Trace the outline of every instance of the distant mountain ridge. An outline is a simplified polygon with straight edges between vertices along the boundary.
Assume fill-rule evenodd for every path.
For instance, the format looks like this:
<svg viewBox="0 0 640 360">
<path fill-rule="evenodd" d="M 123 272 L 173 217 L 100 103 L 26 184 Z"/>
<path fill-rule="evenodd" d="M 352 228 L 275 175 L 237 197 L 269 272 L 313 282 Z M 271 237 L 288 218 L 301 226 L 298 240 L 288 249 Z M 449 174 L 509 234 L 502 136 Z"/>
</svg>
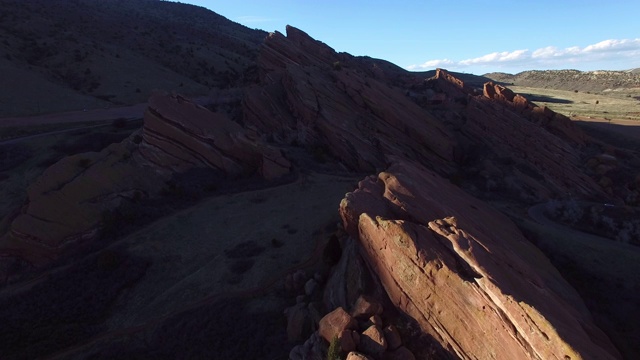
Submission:
<svg viewBox="0 0 640 360">
<path fill-rule="evenodd" d="M 26 115 L 145 102 L 154 89 L 174 91 L 189 95 L 204 95 L 213 87 L 224 88 L 242 81 L 245 72 L 255 61 L 257 50 L 267 33 L 247 28 L 203 7 L 158 0 L 114 0 L 108 1 L 86 0 L 53 1 L 45 0 L 0 0 L 0 71 L 4 78 L 0 85 L 0 116 Z"/>
<path fill-rule="evenodd" d="M 600 91 L 608 89 L 640 87 L 640 68 L 623 71 L 611 71 L 601 70 L 595 71 L 563 70 L 531 70 L 518 73 L 514 75 L 505 73 L 497 72 L 485 74 L 484 76 L 498 82 L 522 86 L 559 89 L 559 90 Z"/>
</svg>

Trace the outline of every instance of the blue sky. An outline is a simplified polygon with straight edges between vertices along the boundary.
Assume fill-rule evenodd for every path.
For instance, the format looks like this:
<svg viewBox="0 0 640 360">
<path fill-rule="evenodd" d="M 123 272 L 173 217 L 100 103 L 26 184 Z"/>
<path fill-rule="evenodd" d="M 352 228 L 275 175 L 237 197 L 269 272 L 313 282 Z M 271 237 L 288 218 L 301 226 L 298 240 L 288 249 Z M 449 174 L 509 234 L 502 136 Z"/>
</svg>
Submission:
<svg viewBox="0 0 640 360">
<path fill-rule="evenodd" d="M 587 0 L 550 0 L 529 1 L 522 0 L 454 1 L 398 1 L 270 0 L 181 0 L 185 2 L 206 7 L 234 21 L 252 28 L 284 32 L 287 24 L 297 27 L 339 51 L 385 59 L 410 70 L 424 70 L 441 67 L 457 71 L 479 74 L 496 71 L 513 73 L 526 70 L 539 69 L 619 70 L 640 67 L 640 0 L 611 0 L 607 2 Z"/>
</svg>

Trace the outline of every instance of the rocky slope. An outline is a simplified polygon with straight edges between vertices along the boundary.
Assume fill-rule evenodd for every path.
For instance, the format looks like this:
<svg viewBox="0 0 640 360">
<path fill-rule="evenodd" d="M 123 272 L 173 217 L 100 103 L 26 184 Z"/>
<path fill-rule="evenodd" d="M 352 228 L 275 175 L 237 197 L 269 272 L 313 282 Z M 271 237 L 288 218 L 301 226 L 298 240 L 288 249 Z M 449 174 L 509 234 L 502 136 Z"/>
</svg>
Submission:
<svg viewBox="0 0 640 360">
<path fill-rule="evenodd" d="M 105 214 L 125 204 L 155 200 L 156 205 L 166 201 L 162 194 L 174 191 L 176 177 L 197 178 L 189 171 L 206 169 L 208 184 L 216 187 L 247 178 L 259 178 L 262 184 L 300 169 L 302 186 L 314 186 L 305 182 L 304 171 L 315 166 L 325 169 L 381 175 L 367 177 L 339 206 L 346 233 L 336 257 L 341 258 L 327 282 L 324 299 L 327 312 L 339 306 L 351 312 L 359 296 L 372 290 L 372 296 L 390 298 L 393 307 L 385 306 L 385 314 L 406 314 L 418 323 L 420 334 L 428 337 L 441 354 L 463 358 L 619 358 L 618 352 L 594 323 L 577 294 L 507 218 L 473 196 L 525 205 L 569 193 L 577 197 L 603 199 L 602 186 L 584 172 L 584 158 L 590 141 L 565 117 L 533 104 L 499 84 L 487 83 L 482 87 L 440 69 L 430 78 L 402 71 L 382 61 L 337 52 L 298 29 L 287 26 L 287 34 L 270 33 L 261 45 L 255 66 L 239 99 L 213 111 L 200 107 L 182 96 L 157 94 L 150 98 L 142 129 L 124 141 L 98 153 L 78 154 L 51 166 L 29 190 L 29 199 L 1 242 L 2 255 L 19 255 L 36 264 L 45 263 L 76 241 L 93 238 L 104 226 Z M 357 335 L 377 336 L 381 345 L 380 329 L 389 323 L 389 318 L 367 333 L 371 323 Z M 422 354 L 422 345 L 412 343 L 411 353 Z"/>
<path fill-rule="evenodd" d="M 640 87 L 640 75 L 635 71 L 588 71 L 584 72 L 576 70 L 533 70 L 522 72 L 514 75 L 503 73 L 491 73 L 483 75 L 484 76 L 498 82 L 522 86 L 542 88 L 549 88 L 572 91 L 576 90 L 598 92 L 608 89 L 627 88 L 636 88 Z"/>
<path fill-rule="evenodd" d="M 14 0 L 1 0 L 0 5 L 0 68 L 6 77 L 0 86 L 0 116 L 28 115 L 145 102 L 154 89 L 175 90 L 188 95 L 206 95 L 211 88 L 225 88 L 242 82 L 245 73 L 253 63 L 258 47 L 266 33 L 239 25 L 205 8 L 173 2 L 153 0 L 116 1 L 74 0 L 71 5 L 67 2 L 39 0 L 20 1 Z"/>
<path fill-rule="evenodd" d="M 548 109 L 535 107 L 519 96 L 513 103 L 514 94 L 497 98 L 490 93 L 481 96 L 472 88 L 443 70 L 430 79 L 394 77 L 396 86 L 390 86 L 386 79 L 394 73 L 368 60 L 334 52 L 325 44 L 316 41 L 296 28 L 287 27 L 287 37 L 274 32 L 266 39 L 258 59 L 261 82 L 246 89 L 243 101 L 244 123 L 250 124 L 279 143 L 303 145 L 328 154 L 352 169 L 368 171 L 385 167 L 387 155 L 398 155 L 427 165 L 448 177 L 459 177 L 461 181 L 484 182 L 475 186 L 507 188 L 524 196 L 537 199 L 564 192 L 597 193 L 599 186 L 581 172 L 580 147 L 584 145 L 585 137 L 567 118 Z"/>
</svg>

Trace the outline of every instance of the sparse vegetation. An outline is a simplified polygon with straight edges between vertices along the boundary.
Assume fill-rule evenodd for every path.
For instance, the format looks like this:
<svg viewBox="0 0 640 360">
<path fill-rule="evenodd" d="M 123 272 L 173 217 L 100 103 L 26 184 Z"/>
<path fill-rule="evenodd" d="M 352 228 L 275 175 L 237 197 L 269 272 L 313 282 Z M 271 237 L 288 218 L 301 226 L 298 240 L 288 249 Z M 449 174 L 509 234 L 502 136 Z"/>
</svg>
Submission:
<svg viewBox="0 0 640 360">
<path fill-rule="evenodd" d="M 343 360 L 343 358 L 341 355 L 339 339 L 338 339 L 337 335 L 334 335 L 334 336 L 329 344 L 328 350 L 327 353 L 326 360 Z"/>
<path fill-rule="evenodd" d="M 585 117 L 592 117 L 601 118 L 605 116 L 615 119 L 623 119 L 640 120 L 640 112 L 632 110 L 637 108 L 637 101 L 627 95 L 633 96 L 639 94 L 639 90 L 633 89 L 596 93 L 589 91 L 582 91 L 578 92 L 548 88 L 547 89 L 521 86 L 511 86 L 510 89 L 519 94 L 529 94 L 529 99 L 540 106 L 547 106 L 553 110 L 567 116 L 575 115 Z M 598 102 L 597 106 L 594 104 Z"/>
<path fill-rule="evenodd" d="M 613 240 L 636 245 L 640 245 L 640 221 L 634 211 L 627 208 L 604 205 L 581 205 L 573 199 L 568 201 L 550 201 L 547 205 L 547 213 L 550 218 L 585 232 L 612 239 Z"/>
</svg>

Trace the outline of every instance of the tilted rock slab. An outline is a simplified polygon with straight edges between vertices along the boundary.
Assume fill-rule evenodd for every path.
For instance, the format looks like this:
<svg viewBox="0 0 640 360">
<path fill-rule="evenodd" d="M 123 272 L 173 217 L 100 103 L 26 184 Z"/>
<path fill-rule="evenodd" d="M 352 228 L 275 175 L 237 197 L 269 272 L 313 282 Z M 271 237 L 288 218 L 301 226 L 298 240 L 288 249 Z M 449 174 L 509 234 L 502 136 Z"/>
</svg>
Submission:
<svg viewBox="0 0 640 360">
<path fill-rule="evenodd" d="M 528 242 L 509 219 L 489 206 L 465 193 L 432 172 L 411 163 L 396 161 L 387 171 L 361 181 L 357 190 L 347 194 L 339 207 L 344 224 L 351 237 L 359 239 L 364 256 L 397 307 L 418 321 L 423 331 L 429 333 L 446 349 L 464 359 L 612 359 L 621 357 L 604 333 L 595 326 L 588 311 L 579 297 L 538 249 Z"/>
<path fill-rule="evenodd" d="M 400 90 L 365 74 L 356 66 L 354 58 L 346 54 L 338 54 L 325 44 L 313 39 L 298 29 L 287 26 L 287 36 L 277 32 L 270 34 L 265 40 L 258 58 L 258 66 L 262 74 L 260 84 L 246 87 L 243 99 L 243 122 L 274 138 L 277 142 L 297 144 L 313 148 L 337 159 L 351 169 L 370 171 L 386 166 L 385 155 L 390 154 L 408 157 L 422 161 L 444 163 L 453 159 L 453 144 L 448 130 L 436 119 L 415 103 Z M 337 62 L 344 65 L 333 66 Z"/>
<path fill-rule="evenodd" d="M 116 208 L 124 201 L 157 196 L 168 179 L 174 174 L 198 167 L 217 169 L 222 176 L 232 178 L 256 175 L 268 180 L 278 178 L 289 173 L 290 163 L 279 150 L 268 146 L 250 132 L 231 120 L 226 115 L 212 112 L 180 96 L 157 93 L 150 98 L 141 134 L 134 134 L 120 143 L 110 145 L 102 151 L 75 155 L 67 157 L 48 168 L 28 189 L 28 202 L 12 223 L 10 232 L 0 239 L 0 257 L 5 255 L 21 257 L 33 264 L 43 264 L 57 257 L 66 246 L 79 241 L 91 240 L 97 236 L 102 225 L 103 213 Z"/>
<path fill-rule="evenodd" d="M 172 172 L 181 172 L 193 167 L 209 167 L 215 169 L 228 176 L 246 175 L 256 172 L 266 179 L 277 178 L 289 172 L 290 164 L 279 151 L 262 144 L 258 138 L 250 136 L 249 132 L 224 114 L 210 111 L 178 95 L 167 95 L 159 93 L 153 95 L 149 100 L 149 105 L 144 117 L 143 138 L 140 148 L 140 154 L 150 162 L 160 168 L 165 168 Z"/>
</svg>

